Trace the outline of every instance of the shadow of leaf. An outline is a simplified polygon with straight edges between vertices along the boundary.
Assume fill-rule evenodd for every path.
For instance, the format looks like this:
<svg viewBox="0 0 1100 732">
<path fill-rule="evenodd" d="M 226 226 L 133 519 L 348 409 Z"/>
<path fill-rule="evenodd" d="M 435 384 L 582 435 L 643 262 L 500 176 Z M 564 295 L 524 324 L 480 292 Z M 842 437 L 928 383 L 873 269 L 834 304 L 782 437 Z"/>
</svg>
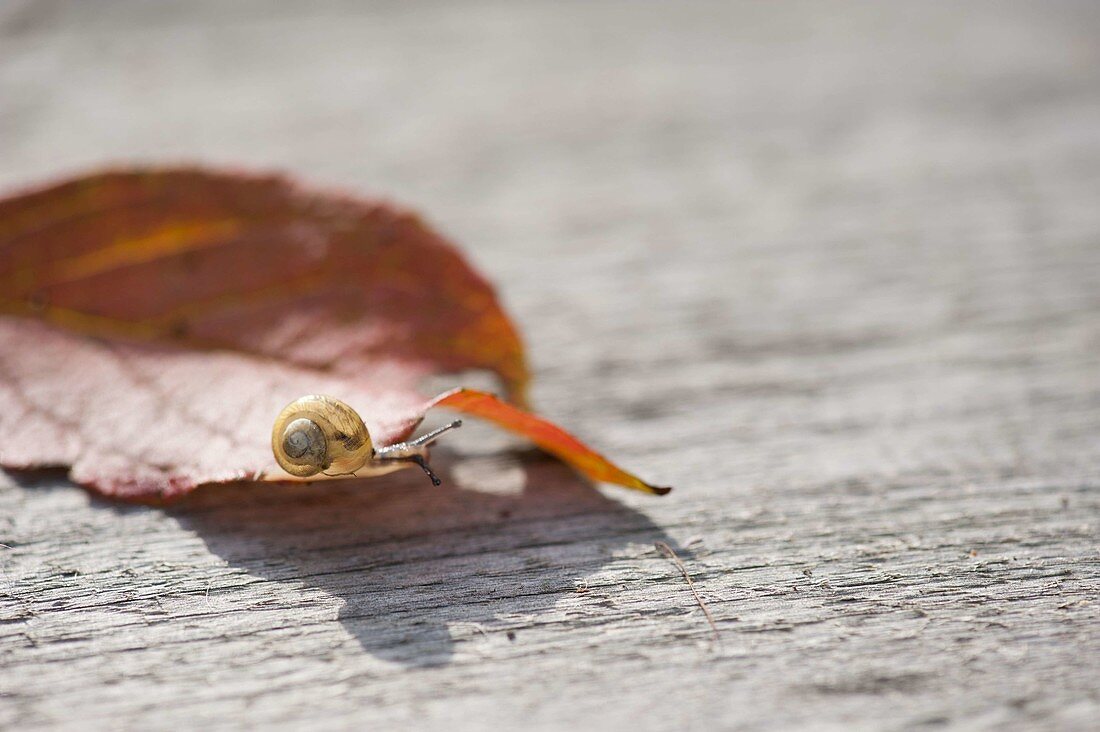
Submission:
<svg viewBox="0 0 1100 732">
<path fill-rule="evenodd" d="M 252 576 L 298 588 L 313 587 L 343 602 L 338 620 L 367 652 L 411 667 L 449 664 L 460 638 L 492 632 L 514 641 L 518 630 L 548 612 L 568 594 L 586 590 L 585 581 L 633 544 L 642 553 L 652 552 L 654 541 L 673 542 L 644 515 L 604 496 L 563 465 L 537 452 L 522 453 L 512 490 L 495 493 L 460 488 L 444 451 L 434 463 L 443 467 L 444 486 L 434 487 L 412 471 L 369 481 L 346 481 L 316 485 L 232 486 L 202 491 L 167 512 L 202 538 L 211 551 Z M 588 619 L 598 623 L 599 603 L 592 603 L 596 615 Z"/>
</svg>

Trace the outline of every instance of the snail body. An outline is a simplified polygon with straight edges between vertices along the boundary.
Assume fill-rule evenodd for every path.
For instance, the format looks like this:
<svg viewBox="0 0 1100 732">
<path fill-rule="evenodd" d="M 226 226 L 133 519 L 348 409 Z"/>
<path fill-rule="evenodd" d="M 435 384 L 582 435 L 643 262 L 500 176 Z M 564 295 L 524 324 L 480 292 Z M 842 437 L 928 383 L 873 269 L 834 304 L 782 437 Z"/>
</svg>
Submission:
<svg viewBox="0 0 1100 732">
<path fill-rule="evenodd" d="M 461 425 L 459 420 L 414 440 L 376 449 L 365 424 L 357 412 L 344 402 L 332 397 L 321 395 L 308 395 L 291 402 L 277 415 L 272 432 L 272 451 L 280 467 L 291 475 L 301 479 L 319 476 L 353 475 L 360 470 L 372 473 L 386 472 L 413 464 L 420 466 L 437 486 L 440 482 L 427 465 L 428 448 L 443 432 Z"/>
</svg>

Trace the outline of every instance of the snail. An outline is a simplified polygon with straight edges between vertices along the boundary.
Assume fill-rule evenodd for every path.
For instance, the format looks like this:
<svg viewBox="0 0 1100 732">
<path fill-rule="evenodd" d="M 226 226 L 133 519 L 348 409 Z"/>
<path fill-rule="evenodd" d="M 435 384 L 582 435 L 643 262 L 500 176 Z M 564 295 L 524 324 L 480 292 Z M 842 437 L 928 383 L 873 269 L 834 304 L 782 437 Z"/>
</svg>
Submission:
<svg viewBox="0 0 1100 732">
<path fill-rule="evenodd" d="M 428 465 L 428 448 L 442 434 L 461 425 L 460 419 L 410 441 L 376 448 L 362 419 L 349 405 L 330 396 L 309 395 L 300 398 L 286 406 L 277 417 L 272 431 L 272 449 L 277 462 L 288 473 L 296 477 L 355 475 L 360 469 L 372 473 L 383 473 L 413 464 L 419 466 L 437 487 L 441 482 Z"/>
</svg>

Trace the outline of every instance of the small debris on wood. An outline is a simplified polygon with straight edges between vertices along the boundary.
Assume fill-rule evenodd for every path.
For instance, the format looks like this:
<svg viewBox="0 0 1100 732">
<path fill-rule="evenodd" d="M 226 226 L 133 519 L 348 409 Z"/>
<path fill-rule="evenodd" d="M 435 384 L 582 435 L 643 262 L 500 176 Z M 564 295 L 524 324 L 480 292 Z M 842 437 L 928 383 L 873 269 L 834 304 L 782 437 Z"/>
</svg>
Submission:
<svg viewBox="0 0 1100 732">
<path fill-rule="evenodd" d="M 719 632 L 715 622 L 707 606 L 697 591 L 686 567 L 673 549 L 666 543 L 662 541 L 657 541 L 654 546 L 672 561 L 680 571 L 697 603 L 703 612 L 712 630 L 716 641 L 720 640 Z"/>
</svg>

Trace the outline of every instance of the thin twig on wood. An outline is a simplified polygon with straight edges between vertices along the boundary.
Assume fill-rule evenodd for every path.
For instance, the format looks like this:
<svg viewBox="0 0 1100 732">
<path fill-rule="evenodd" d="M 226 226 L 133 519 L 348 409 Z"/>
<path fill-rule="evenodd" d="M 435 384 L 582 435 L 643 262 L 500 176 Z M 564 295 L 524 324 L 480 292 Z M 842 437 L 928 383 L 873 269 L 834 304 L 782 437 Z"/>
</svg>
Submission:
<svg viewBox="0 0 1100 732">
<path fill-rule="evenodd" d="M 680 571 L 697 603 L 703 612 L 712 630 L 716 641 L 720 640 L 719 632 L 715 621 L 706 604 L 699 594 L 695 587 L 694 583 L 685 565 L 672 548 L 666 542 L 660 541 L 656 541 L 655 546 L 658 550 L 667 556 L 677 567 Z"/>
</svg>

